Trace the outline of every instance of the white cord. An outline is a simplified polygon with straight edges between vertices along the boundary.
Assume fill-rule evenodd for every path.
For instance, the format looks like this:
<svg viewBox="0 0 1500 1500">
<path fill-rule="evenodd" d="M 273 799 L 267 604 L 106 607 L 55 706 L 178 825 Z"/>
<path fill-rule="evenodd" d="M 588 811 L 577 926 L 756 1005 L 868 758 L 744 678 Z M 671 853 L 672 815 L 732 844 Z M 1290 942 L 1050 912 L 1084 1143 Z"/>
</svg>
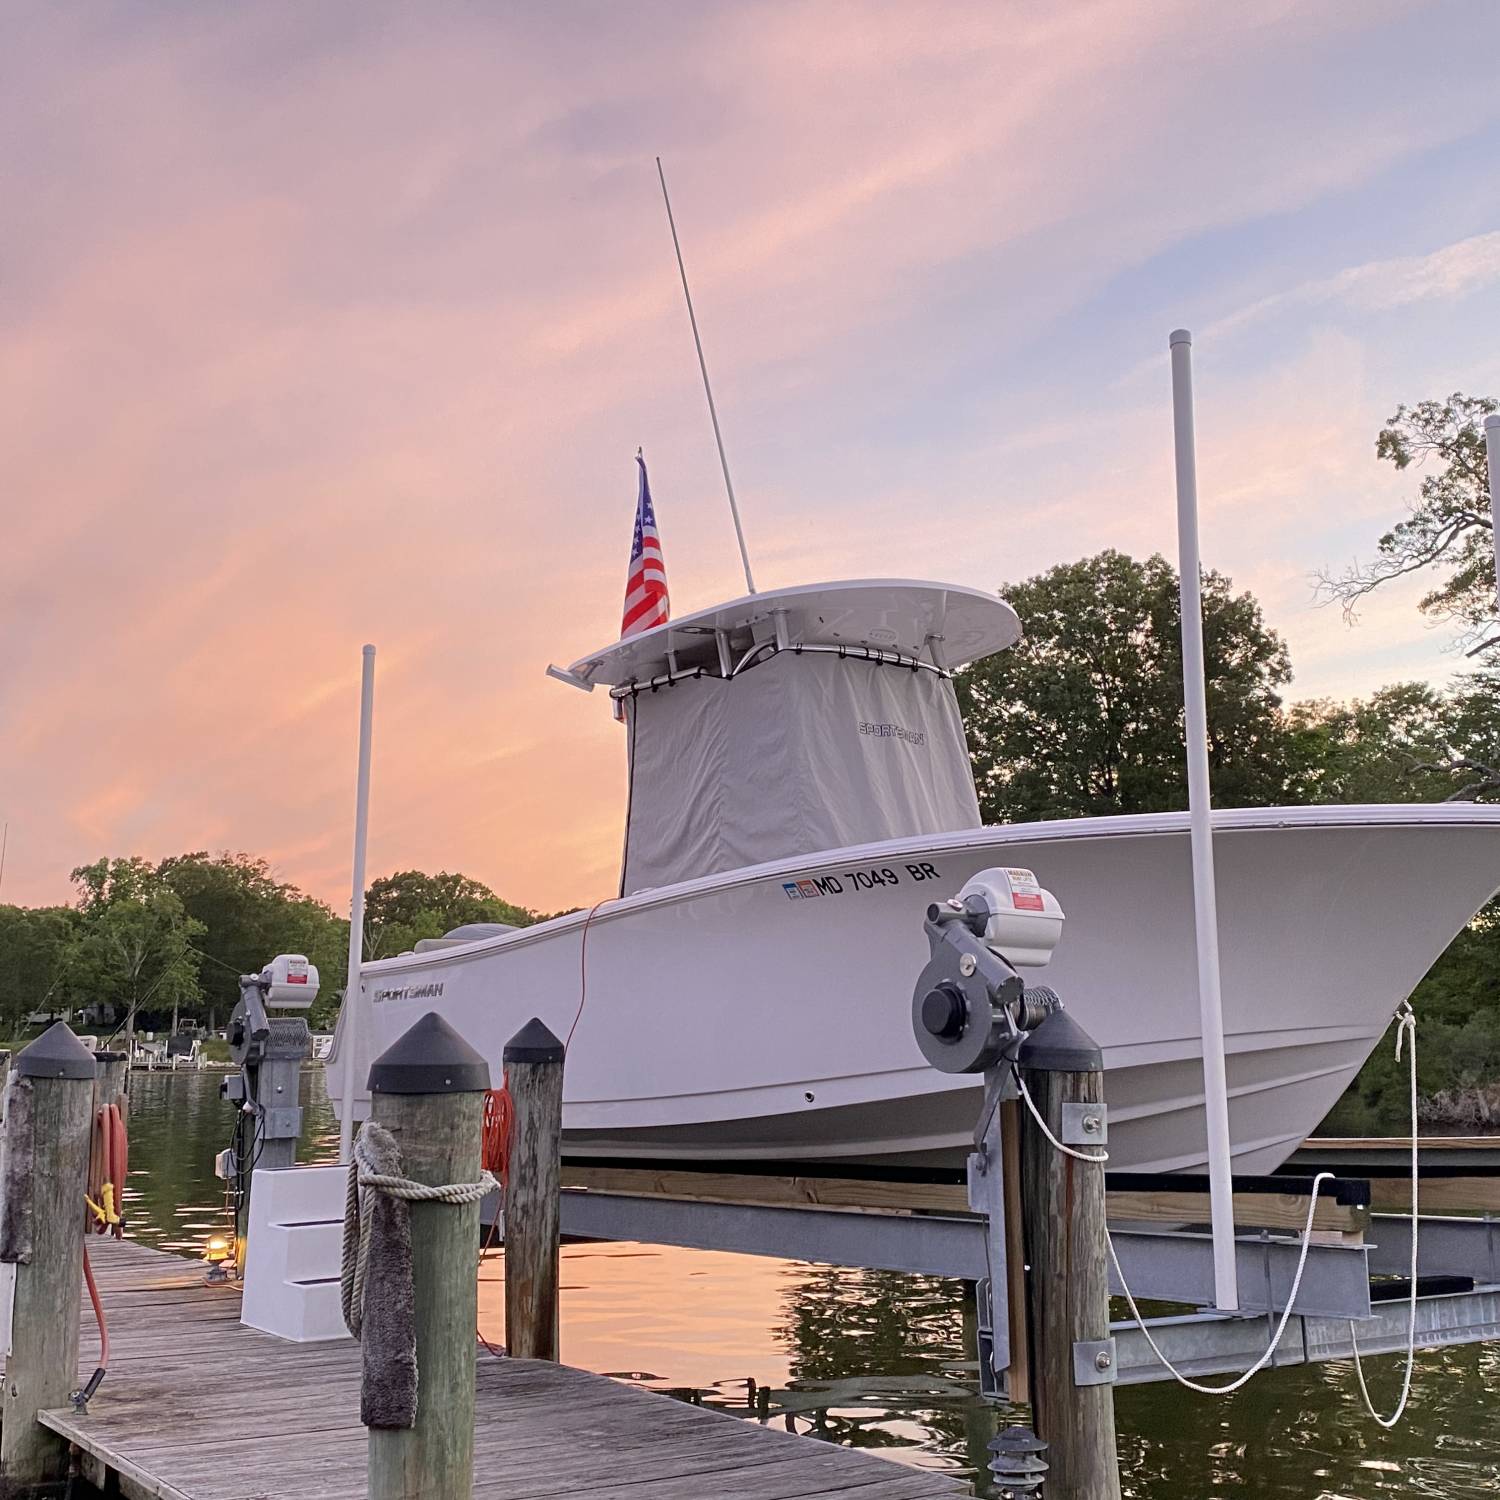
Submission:
<svg viewBox="0 0 1500 1500">
<path fill-rule="evenodd" d="M 1302 1238 L 1298 1263 L 1287 1303 L 1269 1346 L 1257 1362 L 1227 1386 L 1208 1386 L 1195 1382 L 1175 1368 L 1153 1338 L 1127 1283 L 1111 1238 L 1106 1231 L 1106 1241 L 1115 1273 L 1131 1312 L 1152 1351 L 1163 1366 L 1184 1387 L 1203 1394 L 1222 1395 L 1236 1391 L 1268 1364 L 1274 1356 L 1289 1323 L 1307 1261 L 1319 1192 L 1323 1182 L 1333 1180 L 1334 1173 L 1322 1172 L 1315 1177 Z M 1108 1153 L 1086 1154 L 1065 1145 L 1053 1133 L 1035 1103 L 1018 1068 L 1014 1072 L 1021 1096 L 1046 1140 L 1059 1152 L 1084 1162 L 1102 1164 L 1108 1161 Z"/>
<path fill-rule="evenodd" d="M 1179 1383 L 1190 1390 L 1206 1395 L 1226 1395 L 1239 1389 L 1268 1364 L 1274 1356 L 1289 1323 L 1307 1261 L 1319 1192 L 1323 1182 L 1334 1180 L 1334 1173 L 1325 1171 L 1317 1174 L 1314 1180 L 1303 1232 L 1299 1257 L 1289 1296 L 1271 1342 L 1257 1362 L 1227 1385 L 1209 1386 L 1196 1382 L 1184 1375 L 1173 1365 L 1154 1340 L 1125 1279 L 1111 1237 L 1106 1236 L 1110 1257 L 1130 1311 L 1152 1351 L 1160 1362 Z"/>
<path fill-rule="evenodd" d="M 1367 1413 L 1384 1429 L 1394 1429 L 1402 1416 L 1409 1398 L 1414 1368 L 1416 1337 L 1419 1208 L 1416 1025 L 1415 1014 L 1409 1002 L 1404 1001 L 1397 1013 L 1396 1058 L 1401 1059 L 1404 1041 L 1409 1040 L 1411 1179 L 1411 1236 L 1408 1332 L 1404 1375 L 1400 1397 L 1395 1410 L 1388 1419 L 1374 1409 L 1365 1380 L 1354 1321 L 1350 1320 L 1350 1331 L 1359 1390 Z"/>
<path fill-rule="evenodd" d="M 1365 1382 L 1353 1319 L 1350 1328 L 1359 1389 L 1368 1414 L 1384 1429 L 1394 1428 L 1404 1412 L 1409 1397 L 1414 1366 L 1417 1293 L 1419 1187 L 1418 1182 L 1416 1022 L 1410 1003 L 1404 1001 L 1397 1015 L 1396 1057 L 1401 1059 L 1404 1043 L 1409 1039 L 1412 1210 L 1409 1315 L 1405 1373 L 1400 1400 L 1389 1419 L 1375 1411 Z M 1205 1395 L 1226 1395 L 1238 1390 L 1270 1363 L 1280 1345 L 1291 1318 L 1307 1262 L 1321 1184 L 1336 1177 L 1326 1170 L 1314 1177 L 1291 1290 L 1270 1343 L 1258 1361 L 1227 1385 L 1211 1386 L 1196 1382 L 1179 1371 L 1156 1343 L 1125 1278 L 1111 1237 L 1106 1230 L 1106 1242 L 1114 1271 L 1132 1316 L 1156 1358 L 1180 1385 Z M 1022 1099 L 1047 1141 L 1059 1152 L 1084 1162 L 1105 1163 L 1109 1154 L 1088 1155 L 1070 1148 L 1055 1137 L 1031 1096 L 1018 1067 L 1014 1074 Z"/>
<path fill-rule="evenodd" d="M 1083 1153 L 1061 1142 L 1053 1133 L 1032 1098 L 1019 1068 L 1013 1065 L 1014 1076 L 1021 1096 L 1038 1127 L 1047 1141 L 1059 1152 L 1069 1157 L 1088 1163 L 1102 1164 L 1110 1160 L 1107 1151 L 1094 1154 Z"/>
<path fill-rule="evenodd" d="M 1334 1180 L 1334 1173 L 1324 1171 L 1315 1177 L 1302 1236 L 1299 1258 L 1289 1297 L 1270 1344 L 1257 1362 L 1227 1386 L 1208 1386 L 1195 1382 L 1175 1368 L 1153 1338 L 1127 1283 L 1110 1235 L 1106 1232 L 1106 1241 L 1113 1266 L 1131 1313 L 1155 1356 L 1176 1380 L 1186 1388 L 1202 1394 L 1223 1395 L 1239 1389 L 1270 1362 L 1280 1344 L 1290 1320 L 1307 1262 L 1319 1192 L 1323 1182 Z M 1102 1164 L 1108 1161 L 1108 1153 L 1086 1154 L 1065 1145 L 1053 1133 L 1031 1096 L 1020 1071 L 1017 1067 L 1014 1071 L 1021 1096 L 1046 1140 L 1059 1152 L 1083 1162 Z"/>
</svg>

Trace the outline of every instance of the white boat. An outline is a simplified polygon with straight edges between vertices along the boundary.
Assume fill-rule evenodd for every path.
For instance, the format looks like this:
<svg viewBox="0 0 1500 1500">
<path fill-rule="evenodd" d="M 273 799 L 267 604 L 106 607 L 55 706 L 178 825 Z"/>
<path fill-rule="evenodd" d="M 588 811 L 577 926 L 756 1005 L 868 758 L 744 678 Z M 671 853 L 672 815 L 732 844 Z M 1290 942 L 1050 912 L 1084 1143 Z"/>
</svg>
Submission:
<svg viewBox="0 0 1500 1500">
<path fill-rule="evenodd" d="M 1044 979 L 1104 1049 L 1113 1166 L 1136 1171 L 1201 1170 L 1207 1161 L 1187 814 L 1169 813 L 981 827 L 949 671 L 1013 644 L 1020 627 L 1008 605 L 978 590 L 878 579 L 754 594 L 607 647 L 554 674 L 583 687 L 608 686 L 626 731 L 631 787 L 621 898 L 529 928 L 456 935 L 363 967 L 354 1022 L 356 1076 L 426 1010 L 437 1010 L 489 1058 L 498 1083 L 503 1044 L 534 1014 L 567 1040 L 564 1147 L 573 1157 L 957 1164 L 964 1157 L 979 1108 L 978 1079 L 936 1072 L 911 1035 L 911 990 L 928 956 L 922 914 L 986 866 L 1027 866 L 1059 898 L 1068 920 Z M 1446 803 L 1221 810 L 1214 819 L 1233 1169 L 1271 1171 L 1319 1124 L 1432 962 L 1500 885 L 1500 808 Z M 327 1075 L 336 1106 L 348 1020 L 347 1006 Z"/>
</svg>

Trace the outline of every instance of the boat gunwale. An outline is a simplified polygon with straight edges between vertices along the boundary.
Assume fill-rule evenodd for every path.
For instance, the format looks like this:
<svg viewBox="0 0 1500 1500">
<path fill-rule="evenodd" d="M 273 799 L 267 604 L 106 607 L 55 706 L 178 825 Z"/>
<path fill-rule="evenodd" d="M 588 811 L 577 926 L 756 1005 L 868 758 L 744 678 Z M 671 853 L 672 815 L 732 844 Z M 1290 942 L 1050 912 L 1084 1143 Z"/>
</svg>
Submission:
<svg viewBox="0 0 1500 1500">
<path fill-rule="evenodd" d="M 596 925 L 674 902 L 724 892 L 780 876 L 828 870 L 840 866 L 918 854 L 940 855 L 1045 839 L 1157 837 L 1187 833 L 1190 814 L 1181 811 L 1035 821 L 997 825 L 841 847 L 738 868 L 617 897 L 511 932 L 434 952 L 401 954 L 361 964 L 361 978 L 448 964 L 558 936 L 584 924 Z M 1292 807 L 1214 809 L 1213 832 L 1250 832 L 1297 828 L 1351 829 L 1410 826 L 1500 827 L 1500 804 L 1446 803 L 1320 804 Z"/>
</svg>

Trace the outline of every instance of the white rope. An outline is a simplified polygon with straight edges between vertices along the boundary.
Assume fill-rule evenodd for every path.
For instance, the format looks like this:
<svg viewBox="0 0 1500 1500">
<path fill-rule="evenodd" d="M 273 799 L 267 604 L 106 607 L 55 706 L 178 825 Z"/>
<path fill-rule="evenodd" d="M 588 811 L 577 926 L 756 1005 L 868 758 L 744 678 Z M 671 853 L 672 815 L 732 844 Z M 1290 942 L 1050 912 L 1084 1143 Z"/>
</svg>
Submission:
<svg viewBox="0 0 1500 1500">
<path fill-rule="evenodd" d="M 1384 1429 L 1393 1429 L 1401 1419 L 1409 1399 L 1414 1367 L 1416 1339 L 1419 1210 L 1416 1023 L 1415 1014 L 1409 1002 L 1404 1001 L 1397 1013 L 1395 1054 L 1398 1062 L 1402 1056 L 1404 1042 L 1409 1040 L 1411 1180 L 1411 1239 L 1409 1277 L 1408 1330 L 1403 1381 L 1399 1402 L 1389 1418 L 1381 1416 L 1374 1408 L 1365 1379 L 1354 1321 L 1350 1320 L 1350 1331 L 1359 1390 L 1367 1413 Z"/>
<path fill-rule="evenodd" d="M 1063 1143 L 1053 1132 L 1032 1098 L 1019 1068 L 1013 1064 L 1013 1072 L 1020 1093 L 1033 1119 L 1047 1141 L 1060 1153 L 1086 1163 L 1103 1164 L 1109 1161 L 1108 1151 L 1093 1154 L 1081 1152 Z"/>
<path fill-rule="evenodd" d="M 435 1185 L 423 1184 L 400 1175 L 371 1171 L 370 1151 L 375 1148 L 399 1165 L 400 1159 L 394 1136 L 376 1122 L 366 1121 L 355 1141 L 348 1179 L 341 1263 L 341 1302 L 346 1325 L 357 1340 L 361 1333 L 371 1226 L 377 1193 L 405 1202 L 435 1201 L 458 1205 L 476 1202 L 500 1186 L 496 1178 L 485 1169 L 476 1182 Z"/>
<path fill-rule="evenodd" d="M 1405 1042 L 1409 1039 L 1412 1207 L 1409 1311 L 1406 1362 L 1402 1390 L 1395 1412 L 1387 1419 L 1374 1410 L 1364 1377 L 1353 1319 L 1350 1328 L 1359 1388 L 1367 1412 L 1383 1429 L 1392 1429 L 1401 1418 L 1409 1398 L 1414 1365 L 1417 1292 L 1419 1188 L 1418 1181 L 1416 1023 L 1410 1003 L 1404 1001 L 1397 1015 L 1396 1057 L 1400 1060 Z M 1307 1263 L 1319 1193 L 1324 1182 L 1334 1180 L 1335 1173 L 1324 1171 L 1315 1175 L 1301 1238 L 1299 1257 L 1288 1298 L 1270 1343 L 1258 1361 L 1227 1385 L 1211 1386 L 1194 1381 L 1175 1367 L 1154 1339 L 1127 1282 L 1111 1236 L 1105 1231 L 1110 1259 L 1130 1312 L 1155 1357 L 1181 1386 L 1204 1395 L 1227 1395 L 1240 1389 L 1271 1362 L 1289 1325 Z M 1084 1162 L 1104 1163 L 1108 1154 L 1088 1155 L 1069 1148 L 1054 1135 L 1032 1098 L 1018 1068 L 1014 1070 L 1021 1096 L 1045 1138 L 1057 1151 Z"/>
<path fill-rule="evenodd" d="M 1288 1299 L 1270 1344 L 1257 1362 L 1228 1384 L 1219 1386 L 1204 1385 L 1187 1377 L 1174 1366 L 1154 1340 L 1126 1281 L 1111 1237 L 1107 1236 L 1110 1258 L 1131 1313 L 1156 1358 L 1178 1383 L 1195 1392 L 1210 1395 L 1226 1395 L 1239 1389 L 1270 1363 L 1286 1331 L 1301 1284 L 1310 1248 L 1312 1230 L 1319 1192 L 1323 1182 L 1334 1180 L 1334 1173 L 1324 1171 L 1314 1178 L 1297 1266 Z"/>
<path fill-rule="evenodd" d="M 1333 1180 L 1334 1174 L 1324 1171 L 1315 1177 L 1302 1236 L 1299 1258 L 1287 1303 L 1269 1346 L 1258 1361 L 1229 1385 L 1208 1386 L 1194 1381 L 1180 1372 L 1170 1361 L 1153 1338 L 1127 1283 L 1111 1237 L 1106 1229 L 1106 1241 L 1115 1273 L 1133 1317 L 1157 1359 L 1181 1385 L 1198 1393 L 1213 1395 L 1228 1394 L 1240 1388 L 1269 1363 L 1274 1356 L 1288 1326 L 1307 1262 L 1319 1192 L 1323 1182 Z M 1034 1102 L 1019 1069 L 1015 1067 L 1014 1071 L 1021 1097 L 1046 1140 L 1059 1152 L 1083 1162 L 1102 1164 L 1108 1161 L 1108 1153 L 1088 1154 L 1073 1149 L 1058 1139 Z"/>
<path fill-rule="evenodd" d="M 477 1182 L 435 1186 L 425 1185 L 400 1176 L 359 1172 L 358 1185 L 362 1190 L 368 1188 L 392 1198 L 407 1201 L 438 1201 L 458 1205 L 479 1201 L 500 1186 L 498 1180 L 485 1170 Z"/>
</svg>

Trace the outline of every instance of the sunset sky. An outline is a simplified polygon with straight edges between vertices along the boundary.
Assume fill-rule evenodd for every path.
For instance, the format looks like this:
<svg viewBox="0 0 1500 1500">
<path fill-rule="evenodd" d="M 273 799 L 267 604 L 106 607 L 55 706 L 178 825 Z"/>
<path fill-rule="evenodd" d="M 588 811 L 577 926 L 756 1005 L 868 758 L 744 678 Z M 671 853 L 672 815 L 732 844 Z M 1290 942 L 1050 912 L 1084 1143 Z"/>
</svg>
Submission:
<svg viewBox="0 0 1500 1500">
<path fill-rule="evenodd" d="M 265 854 L 279 875 L 347 910 L 360 645 L 379 646 L 370 870 L 463 869 L 517 902 L 553 909 L 609 894 L 619 854 L 624 749 L 606 704 L 543 677 L 617 634 L 640 444 L 648 457 L 676 613 L 743 592 L 652 158 L 666 163 L 758 583 L 904 574 L 991 588 L 1102 548 L 1174 552 L 1167 334 L 1195 331 L 1204 559 L 1257 593 L 1293 651 L 1296 696 L 1349 696 L 1398 678 L 1446 678 L 1458 662 L 1405 590 L 1377 598 L 1354 629 L 1312 601 L 1312 573 L 1368 553 L 1417 484 L 1374 460 L 1374 433 L 1398 403 L 1458 391 L 1500 395 L 1500 5 L 1474 3 L 883 3 L 49 5 L 0 0 L 5 219 L 0 307 L 0 817 L 10 824 L 2 900 L 66 900 L 70 867 L 99 855 L 228 848 Z"/>
</svg>

